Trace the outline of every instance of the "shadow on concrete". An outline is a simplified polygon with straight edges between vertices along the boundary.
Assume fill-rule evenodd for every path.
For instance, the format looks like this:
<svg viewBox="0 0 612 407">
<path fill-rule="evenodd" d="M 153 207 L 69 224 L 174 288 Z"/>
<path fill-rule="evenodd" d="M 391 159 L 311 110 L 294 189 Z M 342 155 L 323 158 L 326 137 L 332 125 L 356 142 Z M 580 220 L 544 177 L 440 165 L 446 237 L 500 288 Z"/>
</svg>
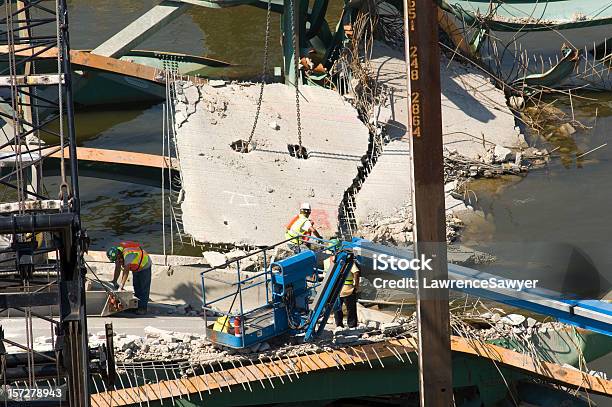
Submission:
<svg viewBox="0 0 612 407">
<path fill-rule="evenodd" d="M 386 126 L 387 130 L 387 134 L 391 142 L 392 141 L 399 140 L 403 138 L 407 135 L 407 130 L 406 126 L 402 123 L 393 119 L 387 120 Z"/>
<path fill-rule="evenodd" d="M 492 114 L 489 108 L 484 105 L 469 92 L 458 84 L 454 79 L 452 75 L 441 78 L 442 93 L 448 100 L 452 102 L 465 113 L 471 117 L 481 122 L 485 123 L 495 119 L 495 115 Z"/>
</svg>

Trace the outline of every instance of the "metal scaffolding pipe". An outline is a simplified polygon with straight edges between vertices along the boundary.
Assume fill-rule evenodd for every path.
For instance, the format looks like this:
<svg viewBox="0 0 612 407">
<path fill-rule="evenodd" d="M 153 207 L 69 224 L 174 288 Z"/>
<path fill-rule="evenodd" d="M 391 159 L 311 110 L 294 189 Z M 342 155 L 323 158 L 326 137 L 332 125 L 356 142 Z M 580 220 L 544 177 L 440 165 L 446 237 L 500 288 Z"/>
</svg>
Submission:
<svg viewBox="0 0 612 407">
<path fill-rule="evenodd" d="M 33 369 L 34 376 L 38 379 L 52 378 L 56 378 L 58 374 L 57 364 L 36 364 Z M 13 381 L 19 381 L 28 380 L 29 375 L 29 371 L 27 366 L 20 366 L 16 367 L 7 367 L 4 372 L 5 372 L 5 377 L 8 382 Z"/>
<path fill-rule="evenodd" d="M 59 214 L 39 214 L 15 215 L 8 217 L 0 217 L 0 234 L 29 233 L 29 232 L 60 231 L 66 229 L 73 225 L 77 216 L 73 213 L 61 213 Z"/>
<path fill-rule="evenodd" d="M 14 353 L 5 355 L 6 361 L 6 367 L 9 368 L 18 367 L 22 365 L 27 365 L 27 361 L 28 355 L 25 351 L 20 353 Z M 34 353 L 34 363 L 49 364 L 49 358 L 55 358 L 56 356 L 54 351 L 46 351 L 42 352 L 38 352 Z"/>
</svg>

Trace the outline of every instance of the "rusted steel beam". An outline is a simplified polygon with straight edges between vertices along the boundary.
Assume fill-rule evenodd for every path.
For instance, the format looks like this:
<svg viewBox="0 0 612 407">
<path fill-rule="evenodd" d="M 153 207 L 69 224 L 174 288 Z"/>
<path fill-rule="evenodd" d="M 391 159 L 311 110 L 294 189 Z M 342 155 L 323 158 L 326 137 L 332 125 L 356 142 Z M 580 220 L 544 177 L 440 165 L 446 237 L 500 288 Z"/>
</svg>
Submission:
<svg viewBox="0 0 612 407">
<path fill-rule="evenodd" d="M 17 86 L 29 86 L 52 85 L 56 85 L 60 83 L 64 84 L 64 74 L 31 74 L 29 75 L 3 76 L 0 76 L 0 87 Z"/>
<path fill-rule="evenodd" d="M 444 187 L 440 68 L 440 54 L 438 42 L 438 8 L 435 0 L 404 0 L 404 13 L 405 55 L 407 70 L 408 104 L 410 133 L 412 205 L 415 249 L 416 255 L 431 259 L 432 270 L 420 270 L 416 272 L 418 281 L 417 292 L 417 316 L 419 343 L 419 394 L 421 407 L 445 407 L 453 404 L 451 357 L 449 338 L 450 332 L 448 289 L 428 287 L 425 282 L 448 280 L 446 241 L 446 224 Z"/>
<path fill-rule="evenodd" d="M 255 364 L 245 363 L 243 367 L 237 367 L 200 375 L 194 377 L 162 381 L 158 384 L 149 384 L 142 386 L 95 394 L 91 396 L 92 404 L 120 406 L 134 404 L 135 400 L 151 401 L 196 394 L 205 394 L 216 390 L 225 391 L 234 386 L 249 382 L 254 385 L 261 382 L 263 386 L 269 386 L 269 380 L 293 375 L 350 366 L 354 364 L 367 362 L 375 368 L 380 367 L 383 359 L 392 358 L 403 359 L 404 363 L 412 363 L 407 359 L 398 357 L 410 353 L 415 353 L 417 341 L 411 338 L 402 338 L 356 347 L 347 347 L 324 351 L 315 354 L 285 355 L 283 364 L 292 363 L 292 369 L 283 370 L 279 364 L 272 361 Z M 597 394 L 612 396 L 612 381 L 595 377 L 579 371 L 552 363 L 534 360 L 530 356 L 497 346 L 454 336 L 450 340 L 453 351 L 478 356 L 508 367 L 519 369 L 537 377 L 569 387 Z"/>
<path fill-rule="evenodd" d="M 551 381 L 569 387 L 592 393 L 608 396 L 612 396 L 612 381 L 591 375 L 573 368 L 567 368 L 557 364 L 538 360 L 521 353 L 516 352 L 499 346 L 471 341 L 458 337 L 453 336 L 451 339 L 451 347 L 453 351 L 479 356 L 499 363 L 506 366 L 515 368 L 537 376 L 547 381 Z"/>
<path fill-rule="evenodd" d="M 452 40 L 456 47 L 455 51 L 460 53 L 468 57 L 472 57 L 473 53 L 463 34 L 462 30 L 459 29 L 457 25 L 449 15 L 445 11 L 438 7 L 438 22 L 441 28 Z"/>
<path fill-rule="evenodd" d="M 22 210 L 25 211 L 41 211 L 43 210 L 50 211 L 54 210 L 58 212 L 61 208 L 62 200 L 30 200 L 23 202 L 14 202 L 0 203 L 0 214 L 19 212 Z"/>
<path fill-rule="evenodd" d="M 94 54 L 85 51 L 71 50 L 70 55 L 72 65 L 77 66 L 86 67 L 97 70 L 131 77 L 161 84 L 165 84 L 164 72 L 155 68 L 144 65 L 131 62 Z M 22 57 L 34 56 L 41 59 L 57 58 L 57 48 L 35 47 L 30 47 L 26 45 L 16 46 L 15 54 Z M 198 84 L 203 84 L 209 82 L 205 79 L 191 76 L 184 75 L 179 78 Z M 0 46 L 0 54 L 5 54 L 9 52 L 8 46 Z"/>
</svg>

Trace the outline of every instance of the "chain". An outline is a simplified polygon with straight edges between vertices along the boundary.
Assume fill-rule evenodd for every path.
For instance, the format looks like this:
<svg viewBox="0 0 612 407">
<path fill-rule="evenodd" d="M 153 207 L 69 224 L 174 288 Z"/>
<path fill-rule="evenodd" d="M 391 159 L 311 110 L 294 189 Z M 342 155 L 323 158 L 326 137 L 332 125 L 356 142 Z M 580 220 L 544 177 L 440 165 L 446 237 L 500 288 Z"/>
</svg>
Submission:
<svg viewBox="0 0 612 407">
<path fill-rule="evenodd" d="M 11 80 L 10 91 L 11 89 L 11 97 L 12 119 L 15 153 L 15 159 L 17 187 L 17 198 L 19 205 L 19 213 L 21 214 L 25 211 L 24 200 L 25 200 L 23 186 L 23 170 L 21 152 L 21 135 L 22 129 L 20 117 L 21 111 L 19 103 L 19 92 L 17 88 L 16 72 L 16 60 L 15 35 L 12 2 L 6 2 L 5 6 L 7 31 L 7 39 L 9 55 L 9 73 Z M 15 14 L 19 15 L 18 8 Z"/>
<path fill-rule="evenodd" d="M 62 81 L 58 80 L 58 87 L 59 131 L 61 151 L 60 158 L 60 176 L 61 180 L 60 189 L 60 197 L 69 190 L 65 171 L 65 147 L 63 117 L 63 88 Z M 61 62 L 63 57 L 63 44 L 61 36 L 60 27 L 63 22 L 63 17 L 60 15 L 63 11 L 58 0 L 56 0 L 56 33 L 57 62 L 57 71 L 61 79 L 62 70 L 62 66 Z M 70 75 L 70 72 L 64 72 L 65 75 Z"/>
<path fill-rule="evenodd" d="M 295 24 L 297 19 L 297 11 L 296 0 L 290 0 L 290 6 L 292 11 L 291 16 L 292 20 L 291 21 L 292 39 L 295 56 L 294 65 L 294 80 L 296 103 L 296 110 L 297 128 L 299 149 L 296 153 L 296 157 L 299 157 L 302 153 L 303 149 L 302 144 L 302 139 L 301 116 L 300 111 L 299 88 L 299 75 L 300 53 L 300 49 L 298 39 L 297 37 Z"/>
<path fill-rule="evenodd" d="M 251 143 L 255 133 L 259 118 L 262 104 L 264 91 L 265 81 L 265 77 L 268 67 L 269 45 L 270 30 L 271 12 L 271 0 L 268 0 L 267 3 L 266 26 L 265 36 L 263 64 L 261 77 L 261 81 L 256 111 L 254 121 L 248 141 L 242 146 L 241 153 L 248 152 L 248 148 Z"/>
</svg>

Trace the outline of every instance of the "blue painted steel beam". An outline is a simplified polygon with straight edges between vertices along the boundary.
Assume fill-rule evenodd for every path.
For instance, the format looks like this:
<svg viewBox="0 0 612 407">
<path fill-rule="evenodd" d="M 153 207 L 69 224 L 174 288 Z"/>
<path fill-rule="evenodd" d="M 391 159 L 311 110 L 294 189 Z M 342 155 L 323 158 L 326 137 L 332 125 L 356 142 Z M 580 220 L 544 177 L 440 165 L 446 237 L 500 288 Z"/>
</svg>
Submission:
<svg viewBox="0 0 612 407">
<path fill-rule="evenodd" d="M 508 288 L 479 288 L 467 287 L 453 290 L 469 294 L 555 318 L 564 323 L 610 336 L 612 336 L 612 304 L 604 301 L 596 300 L 575 300 L 564 298 L 560 293 L 540 288 L 525 288 L 521 291 Z M 385 255 L 408 260 L 415 258 L 412 249 L 390 247 L 361 240 L 353 243 L 357 263 L 368 269 L 373 269 L 373 260 L 375 256 Z M 476 280 L 495 280 L 499 285 L 508 280 L 492 274 L 453 264 L 448 264 L 449 280 L 461 280 L 465 281 Z M 410 270 L 390 270 L 384 270 L 404 278 L 416 278 L 414 271 Z"/>
</svg>

